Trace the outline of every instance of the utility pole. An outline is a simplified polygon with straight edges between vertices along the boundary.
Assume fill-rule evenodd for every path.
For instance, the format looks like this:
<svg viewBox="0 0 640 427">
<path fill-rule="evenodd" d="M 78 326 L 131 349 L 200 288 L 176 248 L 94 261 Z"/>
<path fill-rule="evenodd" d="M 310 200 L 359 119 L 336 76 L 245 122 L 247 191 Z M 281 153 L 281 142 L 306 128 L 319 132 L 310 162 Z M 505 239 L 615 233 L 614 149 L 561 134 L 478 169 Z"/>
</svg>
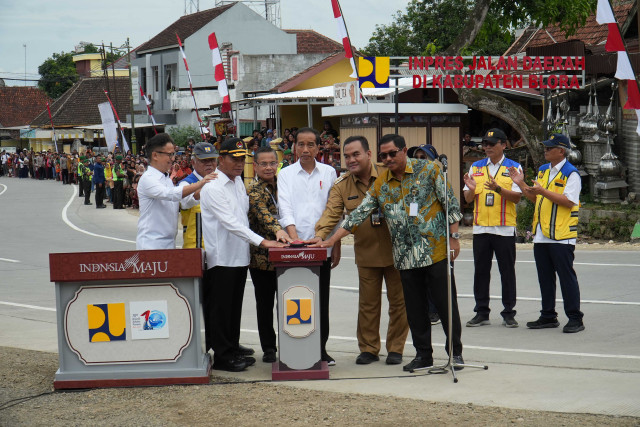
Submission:
<svg viewBox="0 0 640 427">
<path fill-rule="evenodd" d="M 130 45 L 129 38 L 127 38 L 127 56 L 129 75 L 129 81 L 131 89 L 129 93 L 130 104 L 131 118 L 131 147 L 134 152 L 138 152 L 135 132 L 135 115 L 133 103 L 133 97 L 132 76 L 131 72 L 132 72 L 131 64 Z"/>
<path fill-rule="evenodd" d="M 24 68 L 24 84 L 26 87 L 27 83 L 27 79 L 26 77 L 27 71 L 27 45 L 25 44 L 23 44 L 24 50 L 25 67 Z"/>
</svg>

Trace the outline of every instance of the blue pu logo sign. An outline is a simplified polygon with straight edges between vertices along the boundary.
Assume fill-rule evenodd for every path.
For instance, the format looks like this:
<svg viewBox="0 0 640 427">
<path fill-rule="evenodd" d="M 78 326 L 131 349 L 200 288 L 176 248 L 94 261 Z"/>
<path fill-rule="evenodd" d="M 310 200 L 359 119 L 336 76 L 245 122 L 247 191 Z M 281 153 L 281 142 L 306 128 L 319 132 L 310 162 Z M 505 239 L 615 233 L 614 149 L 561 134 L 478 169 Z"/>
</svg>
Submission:
<svg viewBox="0 0 640 427">
<path fill-rule="evenodd" d="M 390 57 L 359 57 L 359 84 L 361 88 L 389 88 L 390 64 Z"/>
<path fill-rule="evenodd" d="M 311 314 L 312 310 L 312 299 L 290 299 L 286 301 L 287 315 L 287 325 L 312 324 L 312 318 Z"/>
<path fill-rule="evenodd" d="M 87 305 L 89 337 L 89 342 L 99 342 L 122 341 L 126 341 L 126 328 L 125 303 L 112 303 L 110 304 L 97 304 Z"/>
</svg>

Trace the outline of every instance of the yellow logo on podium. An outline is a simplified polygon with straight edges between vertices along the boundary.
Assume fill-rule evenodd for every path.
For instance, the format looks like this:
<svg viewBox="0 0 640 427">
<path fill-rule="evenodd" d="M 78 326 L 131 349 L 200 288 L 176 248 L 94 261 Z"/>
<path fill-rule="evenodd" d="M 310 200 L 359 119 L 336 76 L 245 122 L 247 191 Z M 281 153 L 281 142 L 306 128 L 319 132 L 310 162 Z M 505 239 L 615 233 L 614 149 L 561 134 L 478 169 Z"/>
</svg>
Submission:
<svg viewBox="0 0 640 427">
<path fill-rule="evenodd" d="M 89 342 L 105 342 L 126 340 L 126 328 L 125 303 L 112 303 L 110 304 L 97 304 L 87 305 L 89 337 Z"/>
<path fill-rule="evenodd" d="M 287 307 L 287 324 L 291 325 L 300 324 L 311 324 L 312 300 L 310 299 L 291 299 L 286 301 Z"/>
<path fill-rule="evenodd" d="M 390 66 L 390 57 L 359 57 L 359 84 L 361 88 L 389 88 Z"/>
</svg>

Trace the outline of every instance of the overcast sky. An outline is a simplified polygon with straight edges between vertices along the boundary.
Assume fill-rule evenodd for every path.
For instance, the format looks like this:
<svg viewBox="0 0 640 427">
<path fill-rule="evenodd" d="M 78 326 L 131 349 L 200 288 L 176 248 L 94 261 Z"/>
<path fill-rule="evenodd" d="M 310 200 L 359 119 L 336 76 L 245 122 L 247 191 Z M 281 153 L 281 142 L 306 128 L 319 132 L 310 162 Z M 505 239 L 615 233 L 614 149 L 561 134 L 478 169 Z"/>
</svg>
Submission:
<svg viewBox="0 0 640 427">
<path fill-rule="evenodd" d="M 0 26 L 0 78 L 4 78 L 7 85 L 23 85 L 24 81 L 12 81 L 7 78 L 23 79 L 25 71 L 25 43 L 26 47 L 26 71 L 28 79 L 38 79 L 37 67 L 55 52 L 70 52 L 81 40 L 97 44 L 113 42 L 114 46 L 124 44 L 128 36 L 132 46 L 138 46 L 151 38 L 184 14 L 185 0 L 111 0 L 103 2 L 72 0 L 55 1 L 47 0 L 0 0 L 2 19 Z M 342 0 L 341 5 L 353 45 L 360 49 L 367 44 L 376 24 L 388 24 L 397 10 L 405 8 L 409 0 Z M 282 27 L 288 29 L 313 29 L 335 40 L 337 36 L 337 29 L 333 16 L 330 0 L 281 0 Z M 215 0 L 200 0 L 200 10 L 215 7 Z M 36 82 L 27 82 L 32 86 Z"/>
</svg>

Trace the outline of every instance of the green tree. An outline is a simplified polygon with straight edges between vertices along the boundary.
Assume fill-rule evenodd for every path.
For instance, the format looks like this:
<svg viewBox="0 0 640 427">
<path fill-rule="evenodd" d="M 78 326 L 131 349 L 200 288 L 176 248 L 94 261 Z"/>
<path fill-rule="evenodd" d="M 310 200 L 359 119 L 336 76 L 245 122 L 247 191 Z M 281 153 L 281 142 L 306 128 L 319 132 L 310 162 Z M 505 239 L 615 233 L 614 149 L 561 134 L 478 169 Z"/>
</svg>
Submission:
<svg viewBox="0 0 640 427">
<path fill-rule="evenodd" d="M 475 54 L 502 54 L 507 49 L 493 44 L 513 29 L 529 25 L 545 27 L 552 24 L 562 29 L 567 36 L 573 34 L 596 9 L 597 0 L 504 0 L 499 2 L 491 0 L 412 0 L 404 12 L 398 11 L 392 24 L 377 27 L 364 52 L 369 55 L 392 56 L 408 56 L 438 53 L 442 55 Z M 454 89 L 458 97 L 459 103 L 502 119 L 519 132 L 527 146 L 535 163 L 541 163 L 544 158 L 539 144 L 543 135 L 540 120 L 521 107 L 492 92 L 481 89 L 461 89 Z M 431 49 L 424 48 L 431 45 Z"/>
<path fill-rule="evenodd" d="M 38 71 L 41 77 L 38 83 L 38 87 L 44 91 L 48 96 L 55 99 L 59 97 L 77 81 L 79 77 L 74 63 L 72 59 L 72 53 L 60 52 L 62 53 L 54 53 L 52 57 L 48 58 L 38 67 Z"/>
<path fill-rule="evenodd" d="M 175 144 L 181 147 L 185 147 L 189 138 L 193 138 L 196 142 L 201 140 L 201 136 L 196 126 L 188 125 L 183 125 L 181 126 L 176 126 L 171 128 L 167 131 L 174 141 Z"/>
</svg>

